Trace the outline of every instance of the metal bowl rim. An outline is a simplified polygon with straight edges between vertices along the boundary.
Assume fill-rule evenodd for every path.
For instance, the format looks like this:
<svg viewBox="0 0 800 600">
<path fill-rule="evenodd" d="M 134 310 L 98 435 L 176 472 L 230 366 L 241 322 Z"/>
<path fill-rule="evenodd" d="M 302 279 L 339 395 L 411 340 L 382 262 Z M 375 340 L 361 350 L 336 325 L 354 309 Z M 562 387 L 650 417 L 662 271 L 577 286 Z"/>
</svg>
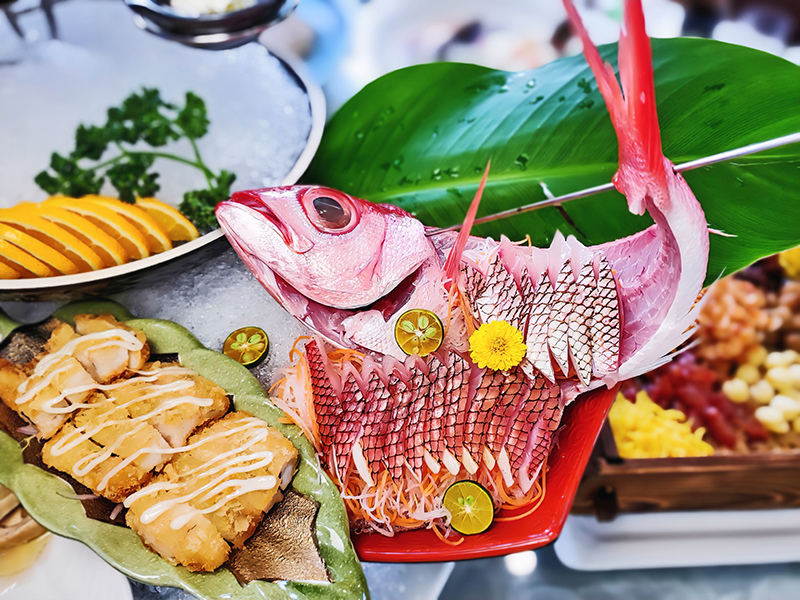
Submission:
<svg viewBox="0 0 800 600">
<path fill-rule="evenodd" d="M 217 228 L 191 241 L 161 253 L 157 254 L 125 264 L 76 274 L 0 281 L 0 294 L 7 292 L 20 294 L 24 293 L 37 294 L 64 287 L 71 288 L 91 284 L 126 276 L 158 266 L 179 258 L 216 241 L 224 235 L 221 229 Z M 293 166 L 281 181 L 279 185 L 293 185 L 307 169 L 320 143 L 325 122 L 325 99 L 321 88 L 311 81 L 303 66 L 296 61 L 281 54 L 259 42 L 264 51 L 278 59 L 288 71 L 307 92 L 312 123 L 305 145 Z"/>
</svg>

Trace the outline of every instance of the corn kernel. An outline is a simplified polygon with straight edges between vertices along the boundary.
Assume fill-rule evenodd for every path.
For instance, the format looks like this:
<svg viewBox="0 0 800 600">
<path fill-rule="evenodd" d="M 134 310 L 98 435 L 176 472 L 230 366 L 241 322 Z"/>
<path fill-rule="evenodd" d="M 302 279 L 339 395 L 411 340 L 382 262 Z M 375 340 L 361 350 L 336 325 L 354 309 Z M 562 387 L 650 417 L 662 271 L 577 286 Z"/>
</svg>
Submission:
<svg viewBox="0 0 800 600">
<path fill-rule="evenodd" d="M 768 404 L 775 395 L 775 391 L 772 385 L 766 380 L 762 379 L 750 387 L 750 395 L 754 401 L 760 404 Z"/>
<path fill-rule="evenodd" d="M 792 428 L 795 432 L 800 433 L 800 417 L 799 417 L 794 420 L 792 424 Z"/>
<path fill-rule="evenodd" d="M 775 408 L 781 412 L 786 420 L 791 421 L 800 416 L 800 402 L 790 397 L 781 394 L 774 396 L 770 402 L 769 406 Z"/>
<path fill-rule="evenodd" d="M 736 372 L 735 377 L 745 382 L 746 384 L 751 385 L 755 384 L 761 377 L 759 368 L 751 364 L 744 364 L 739 367 Z"/>
<path fill-rule="evenodd" d="M 775 367 L 786 367 L 790 366 L 792 362 L 787 355 L 782 352 L 770 352 L 766 357 L 764 364 L 767 369 L 771 369 Z"/>
<path fill-rule="evenodd" d="M 738 377 L 727 381 L 722 384 L 722 391 L 732 402 L 743 403 L 750 399 L 750 389 L 746 381 Z"/>
<path fill-rule="evenodd" d="M 789 430 L 789 424 L 785 419 L 781 411 L 771 406 L 759 406 L 755 412 L 755 417 L 769 430 L 776 433 L 787 433 Z"/>
<path fill-rule="evenodd" d="M 759 346 L 747 352 L 746 359 L 747 364 L 757 367 L 763 365 L 764 362 L 768 354 L 768 352 L 764 346 Z"/>
<path fill-rule="evenodd" d="M 789 389 L 793 387 L 792 377 L 788 367 L 773 367 L 767 371 L 765 378 L 775 388 L 779 390 Z"/>
<path fill-rule="evenodd" d="M 800 363 L 792 365 L 788 368 L 788 370 L 791 378 L 792 384 L 796 389 L 800 389 Z"/>
</svg>

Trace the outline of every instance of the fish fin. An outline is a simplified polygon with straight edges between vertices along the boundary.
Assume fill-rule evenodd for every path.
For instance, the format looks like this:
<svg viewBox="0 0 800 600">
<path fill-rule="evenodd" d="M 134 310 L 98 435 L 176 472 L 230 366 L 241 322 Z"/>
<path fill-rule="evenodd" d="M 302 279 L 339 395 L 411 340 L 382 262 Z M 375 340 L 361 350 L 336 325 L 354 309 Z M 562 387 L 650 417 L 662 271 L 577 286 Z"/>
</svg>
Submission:
<svg viewBox="0 0 800 600">
<path fill-rule="evenodd" d="M 594 74 L 610 114 L 619 141 L 620 168 L 615 179 L 616 187 L 628 197 L 630 210 L 638 215 L 645 211 L 644 198 L 637 194 L 629 194 L 629 187 L 636 188 L 635 180 L 628 185 L 629 180 L 641 175 L 642 170 L 646 171 L 660 188 L 666 188 L 666 166 L 662 150 L 655 96 L 651 44 L 646 32 L 641 0 L 625 0 L 623 25 L 619 43 L 618 58 L 622 90 L 617 82 L 613 69 L 610 64 L 603 62 L 571 0 L 563 0 L 573 27 L 581 38 L 586 59 Z"/>
<path fill-rule="evenodd" d="M 461 227 L 455 243 L 449 253 L 444 267 L 445 277 L 449 284 L 449 291 L 452 292 L 456 284 L 460 269 L 461 258 L 473 224 L 475 220 L 477 212 L 490 169 L 491 158 L 487 163 L 483 176 L 475 196 L 468 210 L 464 221 Z"/>
</svg>

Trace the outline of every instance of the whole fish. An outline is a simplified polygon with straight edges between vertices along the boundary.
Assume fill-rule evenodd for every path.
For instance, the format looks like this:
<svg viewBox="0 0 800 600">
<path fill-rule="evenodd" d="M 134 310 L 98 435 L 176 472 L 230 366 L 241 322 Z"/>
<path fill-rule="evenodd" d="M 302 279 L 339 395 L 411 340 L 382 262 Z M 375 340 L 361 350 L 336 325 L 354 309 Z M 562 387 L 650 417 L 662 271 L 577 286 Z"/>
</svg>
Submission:
<svg viewBox="0 0 800 600">
<path fill-rule="evenodd" d="M 483 182 L 460 231 L 434 235 L 420 222 L 398 207 L 373 203 L 321 186 L 296 186 L 239 192 L 216 208 L 217 217 L 233 247 L 269 293 L 293 315 L 319 335 L 305 346 L 296 365 L 288 369 L 277 400 L 311 436 L 361 526 L 391 534 L 394 530 L 429 525 L 448 516 L 441 504 L 441 494 L 451 482 L 466 478 L 482 482 L 497 501 L 532 499 L 566 405 L 585 391 L 631 378 L 665 363 L 691 333 L 706 272 L 709 243 L 706 219 L 689 186 L 662 152 L 656 107 L 651 56 L 640 0 L 627 0 L 619 50 L 621 89 L 610 66 L 604 65 L 570 0 L 564 2 L 609 111 L 618 138 L 620 163 L 613 181 L 634 214 L 650 213 L 655 225 L 633 236 L 591 247 L 557 233 L 549 249 L 469 236 Z M 525 346 L 522 361 L 504 371 L 478 367 L 469 351 L 471 332 L 492 321 L 503 321 L 521 333 Z M 428 356 L 406 355 L 394 337 L 399 318 L 412 308 L 432 311 L 444 324 L 442 345 Z"/>
</svg>

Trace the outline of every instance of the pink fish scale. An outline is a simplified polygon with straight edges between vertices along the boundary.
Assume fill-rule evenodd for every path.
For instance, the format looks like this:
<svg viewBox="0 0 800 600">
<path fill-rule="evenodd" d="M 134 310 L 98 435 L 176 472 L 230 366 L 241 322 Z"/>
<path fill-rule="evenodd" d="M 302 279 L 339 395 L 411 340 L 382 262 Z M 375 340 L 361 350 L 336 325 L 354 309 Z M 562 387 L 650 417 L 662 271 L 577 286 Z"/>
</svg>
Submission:
<svg viewBox="0 0 800 600">
<path fill-rule="evenodd" d="M 530 453 L 530 461 L 528 465 L 528 475 L 530 479 L 537 477 L 550 452 L 554 434 L 560 423 L 564 405 L 559 395 L 549 398 L 544 409 L 540 414 L 537 424 L 528 441 L 528 446 Z"/>
<path fill-rule="evenodd" d="M 593 264 L 582 266 L 576 285 L 577 290 L 572 302 L 573 305 L 568 324 L 568 333 L 570 352 L 573 364 L 580 380 L 584 385 L 588 385 L 592 374 L 592 352 L 590 332 L 594 309 L 593 302 L 596 287 Z"/>
<path fill-rule="evenodd" d="M 474 307 L 482 323 L 497 320 L 509 321 L 520 314 L 523 306 L 523 300 L 512 274 L 505 268 L 498 253 L 494 258 L 489 267 L 483 288 L 474 303 Z"/>
<path fill-rule="evenodd" d="M 388 387 L 389 393 L 392 400 L 390 413 L 385 413 L 384 423 L 386 427 L 383 445 L 384 458 L 390 474 L 393 479 L 400 479 L 403 474 L 403 470 L 405 450 L 405 428 L 409 412 L 410 402 L 412 395 L 407 384 L 394 372 L 389 376 Z"/>
<path fill-rule="evenodd" d="M 485 285 L 484 277 L 479 271 L 468 265 L 463 265 L 461 271 L 461 279 L 462 289 L 470 305 L 475 307 L 475 302 L 481 293 Z"/>
<path fill-rule="evenodd" d="M 428 378 L 431 384 L 422 418 L 429 424 L 423 431 L 423 443 L 435 460 L 441 460 L 441 452 L 444 447 L 443 442 L 443 434 L 446 390 L 448 374 L 448 369 L 435 354 L 430 354 L 428 358 Z"/>
<path fill-rule="evenodd" d="M 425 447 L 425 430 L 429 429 L 429 424 L 425 418 L 425 409 L 431 389 L 431 383 L 421 370 L 413 368 L 411 382 L 409 387 L 411 395 L 409 402 L 409 409 L 406 428 L 405 451 L 405 457 L 408 464 L 415 473 L 419 474 L 424 459 L 423 454 Z"/>
<path fill-rule="evenodd" d="M 619 366 L 620 334 L 620 318 L 619 301 L 616 284 L 613 273 L 607 261 L 603 257 L 598 264 L 597 294 L 593 312 L 593 319 L 591 331 L 592 351 L 595 373 L 600 376 L 616 372 Z"/>
<path fill-rule="evenodd" d="M 553 398 L 558 398 L 560 394 L 560 387 L 548 381 L 545 377 L 539 375 L 532 381 L 528 399 L 522 404 L 518 412 L 512 417 L 513 421 L 504 442 L 512 469 L 516 473 L 534 448 L 529 444 L 531 432 L 539 421 L 542 415 Z"/>
<path fill-rule="evenodd" d="M 555 381 L 554 371 L 551 360 L 548 345 L 548 324 L 550 320 L 551 308 L 554 292 L 548 275 L 546 271 L 541 274 L 530 311 L 526 336 L 526 343 L 527 349 L 526 356 L 529 363 L 543 374 L 551 381 Z M 533 373 L 528 372 L 529 377 L 533 376 Z"/>
<path fill-rule="evenodd" d="M 373 372 L 369 378 L 365 397 L 364 430 L 360 441 L 372 475 L 377 473 L 386 468 L 382 451 L 382 428 L 387 417 L 390 398 L 389 391 L 377 373 Z"/>
<path fill-rule="evenodd" d="M 569 261 L 566 261 L 560 270 L 554 290 L 553 300 L 548 327 L 548 344 L 558 365 L 565 376 L 569 373 L 569 326 L 570 314 L 573 308 L 573 298 L 578 290 Z"/>
<path fill-rule="evenodd" d="M 460 417 L 464 415 L 466 411 L 470 370 L 469 363 L 457 353 L 451 352 L 448 356 L 448 372 L 444 398 L 444 420 L 443 435 L 445 447 L 456 457 L 460 457 L 463 440 L 463 421 Z"/>
<path fill-rule="evenodd" d="M 506 378 L 502 371 L 495 371 L 487 369 L 482 372 L 479 382 L 465 416 L 464 429 L 464 445 L 475 461 L 479 463 L 482 450 L 481 445 L 482 436 L 491 418 L 491 413 L 501 394 L 502 386 Z"/>
<path fill-rule="evenodd" d="M 353 443 L 358 439 L 363 427 L 362 423 L 365 406 L 365 400 L 353 374 L 349 373 L 344 382 L 342 390 L 342 413 L 334 440 L 334 450 L 340 480 L 344 481 L 349 468 Z"/>
<path fill-rule="evenodd" d="M 523 267 L 520 277 L 520 293 L 522 302 L 520 303 L 518 313 L 510 316 L 509 323 L 521 331 L 525 336 L 527 333 L 527 324 L 531 308 L 534 304 L 535 292 L 533 282 L 528 273 L 527 268 Z"/>
<path fill-rule="evenodd" d="M 312 393 L 312 400 L 324 458 L 331 464 L 333 446 L 337 428 L 341 420 L 343 411 L 340 399 L 334 391 L 327 373 L 316 341 L 311 341 L 306 347 L 306 356 L 310 374 Z"/>
<path fill-rule="evenodd" d="M 518 366 L 504 374 L 504 379 L 501 385 L 499 398 L 494 407 L 487 414 L 488 418 L 483 435 L 483 444 L 488 447 L 494 456 L 500 453 L 507 430 L 512 418 L 529 396 L 530 392 L 530 386 L 526 377 Z"/>
</svg>

